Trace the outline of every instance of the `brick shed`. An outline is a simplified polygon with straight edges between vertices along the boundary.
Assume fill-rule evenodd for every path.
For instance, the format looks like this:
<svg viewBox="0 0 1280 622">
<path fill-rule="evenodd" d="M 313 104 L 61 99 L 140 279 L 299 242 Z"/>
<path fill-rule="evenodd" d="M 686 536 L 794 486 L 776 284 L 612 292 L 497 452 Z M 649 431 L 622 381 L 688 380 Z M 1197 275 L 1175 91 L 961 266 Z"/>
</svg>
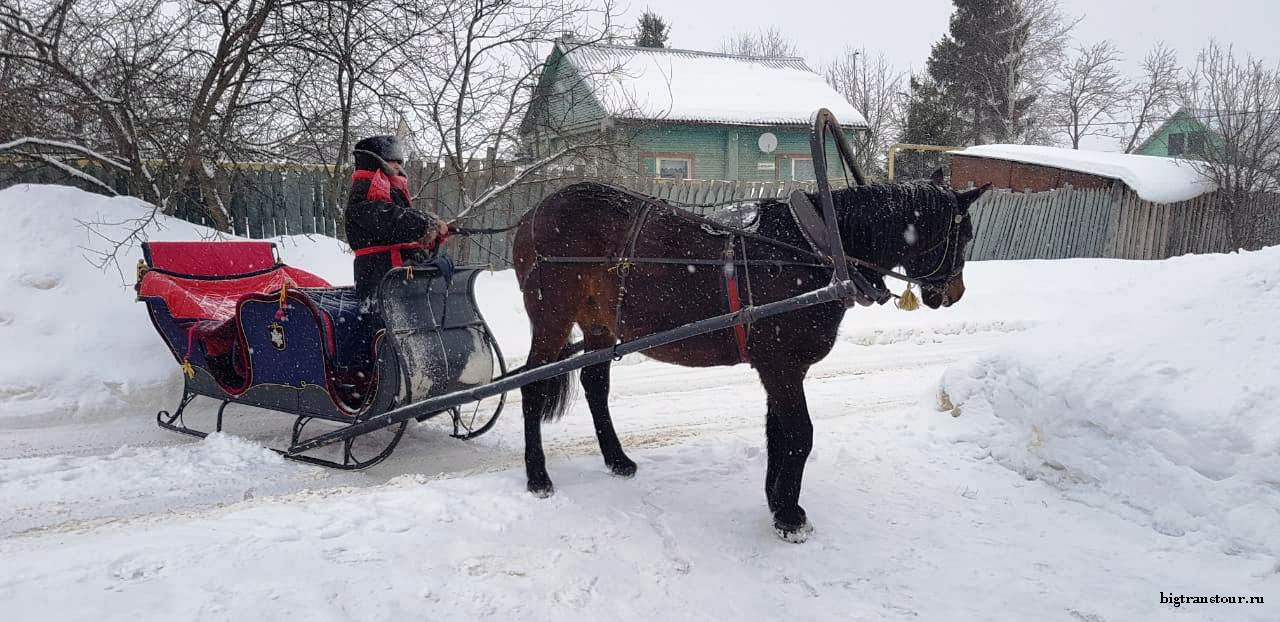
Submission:
<svg viewBox="0 0 1280 622">
<path fill-rule="evenodd" d="M 951 185 L 957 188 L 977 187 L 989 182 L 995 187 L 1020 192 L 1039 192 L 1066 187 L 1108 189 L 1118 180 L 1112 178 L 1058 167 L 1053 165 L 1023 162 L 1007 158 L 955 152 L 951 154 Z"/>
</svg>

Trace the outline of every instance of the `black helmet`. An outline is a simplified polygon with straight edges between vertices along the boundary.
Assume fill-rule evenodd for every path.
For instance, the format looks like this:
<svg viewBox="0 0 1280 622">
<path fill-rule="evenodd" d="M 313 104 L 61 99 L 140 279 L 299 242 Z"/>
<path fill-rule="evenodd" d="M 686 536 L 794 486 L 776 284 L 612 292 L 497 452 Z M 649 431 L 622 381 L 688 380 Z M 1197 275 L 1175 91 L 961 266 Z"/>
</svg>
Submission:
<svg viewBox="0 0 1280 622">
<path fill-rule="evenodd" d="M 379 135 L 366 138 L 359 141 L 355 144 L 353 152 L 356 168 L 364 170 L 380 170 L 383 161 L 392 161 L 403 163 L 405 159 L 404 151 L 400 143 L 394 136 L 386 135 Z"/>
</svg>

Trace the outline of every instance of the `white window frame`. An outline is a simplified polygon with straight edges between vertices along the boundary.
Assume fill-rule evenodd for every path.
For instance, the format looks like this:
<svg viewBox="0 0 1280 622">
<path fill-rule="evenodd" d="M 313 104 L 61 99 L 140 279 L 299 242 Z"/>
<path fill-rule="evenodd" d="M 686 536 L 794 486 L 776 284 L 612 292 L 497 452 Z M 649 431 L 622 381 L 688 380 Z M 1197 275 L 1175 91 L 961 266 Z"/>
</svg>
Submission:
<svg viewBox="0 0 1280 622">
<path fill-rule="evenodd" d="M 694 163 L 692 158 L 684 157 L 655 156 L 655 178 L 660 179 L 682 179 L 689 180 L 693 179 L 694 170 L 693 167 Z M 684 162 L 686 165 L 686 177 L 680 178 L 662 177 L 662 161 Z"/>
<path fill-rule="evenodd" d="M 798 180 L 796 177 L 796 170 L 795 163 L 798 161 L 806 161 L 810 162 L 812 167 L 813 157 L 802 157 L 791 157 L 789 158 L 791 173 L 790 177 L 792 181 L 813 181 L 812 179 L 804 180 Z"/>
</svg>

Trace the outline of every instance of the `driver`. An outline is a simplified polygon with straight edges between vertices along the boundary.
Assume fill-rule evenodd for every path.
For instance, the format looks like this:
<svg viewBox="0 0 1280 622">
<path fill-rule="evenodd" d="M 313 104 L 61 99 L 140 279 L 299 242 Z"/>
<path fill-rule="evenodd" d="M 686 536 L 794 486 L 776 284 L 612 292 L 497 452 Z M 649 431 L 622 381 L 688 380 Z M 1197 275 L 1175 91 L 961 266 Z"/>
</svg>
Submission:
<svg viewBox="0 0 1280 622">
<path fill-rule="evenodd" d="M 426 264 L 431 262 L 428 252 L 440 244 L 449 234 L 448 224 L 435 214 L 413 208 L 403 167 L 405 157 L 403 148 L 395 136 L 383 135 L 363 139 L 354 146 L 355 171 L 345 213 L 347 240 L 355 253 L 354 276 L 356 291 L 363 301 L 372 297 L 384 275 L 392 268 L 408 264 Z"/>
</svg>

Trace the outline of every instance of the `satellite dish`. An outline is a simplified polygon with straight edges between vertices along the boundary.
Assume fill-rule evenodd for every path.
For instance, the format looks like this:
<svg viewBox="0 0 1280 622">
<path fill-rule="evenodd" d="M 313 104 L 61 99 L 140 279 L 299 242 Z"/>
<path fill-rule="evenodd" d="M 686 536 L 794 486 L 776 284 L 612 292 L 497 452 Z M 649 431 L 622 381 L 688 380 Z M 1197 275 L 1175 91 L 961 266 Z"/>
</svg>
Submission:
<svg viewBox="0 0 1280 622">
<path fill-rule="evenodd" d="M 774 152 L 778 145 L 778 140 L 776 135 L 771 132 L 765 132 L 758 137 L 758 146 L 761 152 L 766 154 Z"/>
</svg>

